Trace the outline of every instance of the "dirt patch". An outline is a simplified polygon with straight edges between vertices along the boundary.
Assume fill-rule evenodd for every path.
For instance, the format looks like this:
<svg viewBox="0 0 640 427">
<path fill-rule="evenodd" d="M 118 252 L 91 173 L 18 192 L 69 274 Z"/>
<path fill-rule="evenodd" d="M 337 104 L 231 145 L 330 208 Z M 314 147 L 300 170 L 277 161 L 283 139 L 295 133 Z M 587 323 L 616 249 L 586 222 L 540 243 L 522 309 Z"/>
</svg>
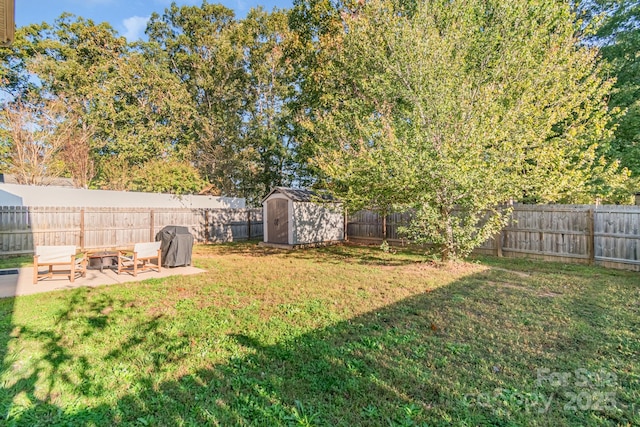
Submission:
<svg viewBox="0 0 640 427">
<path fill-rule="evenodd" d="M 562 295 L 563 294 L 550 291 L 546 291 L 546 292 L 536 294 L 540 297 L 552 298 L 562 296 Z"/>
<path fill-rule="evenodd" d="M 427 273 L 435 273 L 439 274 L 448 273 L 458 276 L 474 274 L 488 270 L 488 268 L 482 265 L 464 262 L 453 262 L 444 264 L 433 262 L 421 262 L 403 266 L 394 266 L 380 267 L 386 269 L 391 269 L 404 272 L 424 274 Z"/>
<path fill-rule="evenodd" d="M 534 290 L 522 285 L 520 285 L 508 282 L 507 282 L 486 281 L 487 284 L 501 287 L 505 288 L 514 289 L 531 292 L 534 292 Z"/>
<path fill-rule="evenodd" d="M 541 297 L 549 298 L 561 296 L 563 294 L 550 291 L 540 291 L 530 288 L 526 286 L 513 283 L 509 282 L 505 282 L 487 281 L 486 284 L 504 288 L 513 289 L 523 291 Z"/>
<path fill-rule="evenodd" d="M 502 271 L 504 272 L 511 273 L 519 277 L 526 278 L 531 277 L 531 275 L 530 274 L 519 271 L 516 271 L 503 268 L 495 267 L 491 267 L 492 270 Z"/>
</svg>

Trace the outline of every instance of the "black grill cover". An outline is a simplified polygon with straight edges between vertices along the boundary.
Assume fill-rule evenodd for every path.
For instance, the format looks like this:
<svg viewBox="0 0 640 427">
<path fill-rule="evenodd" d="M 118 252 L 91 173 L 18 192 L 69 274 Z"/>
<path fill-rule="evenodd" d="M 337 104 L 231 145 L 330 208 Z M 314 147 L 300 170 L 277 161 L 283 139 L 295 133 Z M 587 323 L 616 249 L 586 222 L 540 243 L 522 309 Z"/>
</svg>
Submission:
<svg viewBox="0 0 640 427">
<path fill-rule="evenodd" d="M 171 267 L 191 265 L 192 249 L 194 241 L 194 237 L 189 232 L 187 227 L 179 226 L 166 226 L 156 234 L 155 241 L 161 241 L 161 254 L 163 267 Z"/>
</svg>

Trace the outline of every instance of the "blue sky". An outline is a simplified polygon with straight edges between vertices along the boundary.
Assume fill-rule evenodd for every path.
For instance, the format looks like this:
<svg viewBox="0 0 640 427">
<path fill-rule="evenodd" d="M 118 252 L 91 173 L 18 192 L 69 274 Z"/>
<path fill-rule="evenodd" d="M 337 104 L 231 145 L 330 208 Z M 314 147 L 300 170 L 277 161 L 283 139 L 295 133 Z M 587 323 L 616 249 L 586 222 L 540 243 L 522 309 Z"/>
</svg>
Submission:
<svg viewBox="0 0 640 427">
<path fill-rule="evenodd" d="M 51 23 L 65 11 L 98 22 L 106 21 L 122 35 L 133 41 L 143 35 L 147 19 L 154 12 L 162 13 L 172 2 L 171 0 L 15 0 L 16 9 L 15 14 L 16 26 L 20 27 L 28 24 L 46 22 Z M 271 11 L 274 7 L 283 8 L 290 8 L 294 0 L 209 0 L 208 3 L 220 3 L 235 11 L 236 15 L 242 19 L 251 8 L 262 6 L 266 10 Z M 174 0 L 179 5 L 202 5 L 202 0 Z"/>
</svg>

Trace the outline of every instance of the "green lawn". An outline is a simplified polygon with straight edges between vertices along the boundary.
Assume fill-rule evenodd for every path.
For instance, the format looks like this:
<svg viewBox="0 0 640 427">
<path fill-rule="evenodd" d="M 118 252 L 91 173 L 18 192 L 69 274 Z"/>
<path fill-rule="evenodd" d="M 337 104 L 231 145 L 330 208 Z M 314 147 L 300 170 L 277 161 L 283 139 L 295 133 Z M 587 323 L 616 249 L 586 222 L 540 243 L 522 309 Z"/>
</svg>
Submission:
<svg viewBox="0 0 640 427">
<path fill-rule="evenodd" d="M 420 254 L 403 252 L 388 254 L 376 248 L 338 247 L 291 252 L 270 250 L 251 243 L 194 247 L 195 265 L 209 270 L 205 274 L 0 300 L 2 372 L 0 376 L 0 425 L 137 425 L 141 426 L 262 425 L 387 426 L 444 425 L 640 425 L 640 274 L 560 264 L 489 258 L 444 267 L 423 262 Z"/>
</svg>

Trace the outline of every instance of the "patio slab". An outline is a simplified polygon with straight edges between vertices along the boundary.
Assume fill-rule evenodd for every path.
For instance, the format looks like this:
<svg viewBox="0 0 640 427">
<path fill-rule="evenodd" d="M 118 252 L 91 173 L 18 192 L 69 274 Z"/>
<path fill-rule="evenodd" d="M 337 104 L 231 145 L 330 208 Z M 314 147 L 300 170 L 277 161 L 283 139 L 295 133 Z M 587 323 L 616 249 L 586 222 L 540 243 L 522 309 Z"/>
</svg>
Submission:
<svg viewBox="0 0 640 427">
<path fill-rule="evenodd" d="M 58 290 L 72 289 L 82 287 L 93 287 L 121 283 L 141 281 L 153 278 L 161 278 L 178 275 L 189 275 L 203 273 L 205 270 L 190 266 L 179 267 L 162 268 L 161 272 L 147 270 L 140 273 L 135 277 L 131 274 L 125 273 L 119 275 L 111 269 L 97 270 L 88 269 L 85 277 L 76 277 L 72 284 L 67 276 L 60 274 L 54 275 L 52 279 L 47 278 L 39 280 L 37 284 L 33 284 L 33 267 L 0 270 L 0 298 L 11 297 L 21 295 L 27 295 Z"/>
</svg>

